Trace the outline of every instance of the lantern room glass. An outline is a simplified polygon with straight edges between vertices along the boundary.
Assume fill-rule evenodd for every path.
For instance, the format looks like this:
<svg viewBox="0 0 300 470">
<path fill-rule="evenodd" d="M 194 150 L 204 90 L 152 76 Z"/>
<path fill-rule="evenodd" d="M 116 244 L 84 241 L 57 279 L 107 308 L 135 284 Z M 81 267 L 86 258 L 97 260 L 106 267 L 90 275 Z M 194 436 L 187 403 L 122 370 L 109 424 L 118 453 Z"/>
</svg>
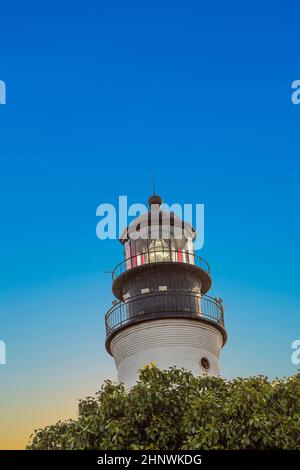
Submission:
<svg viewBox="0 0 300 470">
<path fill-rule="evenodd" d="M 180 262 L 192 264 L 195 264 L 193 240 L 190 238 L 183 238 L 177 239 L 171 236 L 170 239 L 158 238 L 149 240 L 140 238 L 135 240 L 133 239 L 129 239 L 124 243 L 124 247 L 126 264 L 126 270 L 145 264 L 159 262 Z"/>
</svg>

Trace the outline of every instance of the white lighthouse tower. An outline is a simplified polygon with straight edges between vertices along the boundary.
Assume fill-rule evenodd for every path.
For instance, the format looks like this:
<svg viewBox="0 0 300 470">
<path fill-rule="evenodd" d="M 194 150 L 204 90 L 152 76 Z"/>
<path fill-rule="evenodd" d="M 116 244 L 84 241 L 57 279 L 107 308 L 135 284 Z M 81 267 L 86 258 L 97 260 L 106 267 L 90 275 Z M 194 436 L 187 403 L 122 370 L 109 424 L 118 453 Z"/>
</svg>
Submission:
<svg viewBox="0 0 300 470">
<path fill-rule="evenodd" d="M 212 283 L 209 264 L 194 253 L 193 243 L 196 233 L 190 224 L 184 222 L 173 213 L 163 211 L 161 207 L 162 199 L 155 194 L 149 198 L 149 211 L 134 220 L 122 235 L 121 242 L 124 246 L 125 258 L 114 270 L 112 290 L 116 298 L 111 309 L 106 314 L 106 349 L 114 357 L 118 373 L 118 380 L 124 383 L 127 389 L 133 386 L 138 379 L 140 369 L 153 361 L 161 369 L 167 369 L 173 366 L 186 368 L 196 375 L 219 375 L 220 371 L 219 357 L 221 349 L 226 342 L 227 336 L 224 326 L 224 313 L 222 304 L 217 300 L 207 295 Z"/>
</svg>

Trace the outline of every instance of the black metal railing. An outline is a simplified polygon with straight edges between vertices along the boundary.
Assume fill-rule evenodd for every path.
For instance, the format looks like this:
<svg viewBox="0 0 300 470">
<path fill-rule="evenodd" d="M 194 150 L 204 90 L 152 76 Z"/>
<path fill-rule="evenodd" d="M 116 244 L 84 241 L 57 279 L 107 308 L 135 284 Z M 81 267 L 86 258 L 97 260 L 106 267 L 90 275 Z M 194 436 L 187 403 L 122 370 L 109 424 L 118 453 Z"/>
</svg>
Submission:
<svg viewBox="0 0 300 470">
<path fill-rule="evenodd" d="M 203 259 L 197 255 L 183 250 L 174 250 L 166 248 L 161 248 L 158 250 L 152 250 L 137 254 L 126 259 L 119 263 L 115 268 L 112 273 L 112 278 L 114 280 L 126 271 L 133 268 L 151 263 L 170 262 L 183 263 L 195 265 L 210 274 L 210 268 L 208 263 Z"/>
<path fill-rule="evenodd" d="M 212 297 L 193 292 L 179 291 L 160 291 L 141 294 L 117 303 L 106 313 L 105 318 L 107 337 L 112 331 L 129 323 L 151 319 L 163 318 L 164 314 L 168 314 L 172 316 L 195 318 L 207 320 L 217 324 L 224 328 L 224 310 L 222 304 Z"/>
</svg>

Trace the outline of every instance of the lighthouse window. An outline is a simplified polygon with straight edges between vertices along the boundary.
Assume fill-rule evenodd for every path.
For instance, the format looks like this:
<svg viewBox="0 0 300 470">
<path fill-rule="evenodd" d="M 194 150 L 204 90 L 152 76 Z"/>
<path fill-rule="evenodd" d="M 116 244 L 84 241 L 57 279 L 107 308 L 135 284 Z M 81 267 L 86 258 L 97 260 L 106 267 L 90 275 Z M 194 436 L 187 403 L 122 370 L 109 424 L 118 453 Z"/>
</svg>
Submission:
<svg viewBox="0 0 300 470">
<path fill-rule="evenodd" d="M 209 360 L 205 357 L 203 357 L 200 362 L 202 368 L 206 371 L 208 371 L 210 368 L 210 364 Z"/>
<path fill-rule="evenodd" d="M 131 267 L 131 257 L 130 242 L 128 241 L 126 241 L 124 245 L 125 252 L 126 268 L 126 269 L 130 269 Z"/>
<path fill-rule="evenodd" d="M 188 262 L 191 264 L 195 264 L 194 249 L 193 242 L 191 238 L 187 239 L 186 243 L 188 255 Z"/>
<path fill-rule="evenodd" d="M 171 259 L 171 255 L 169 245 L 167 241 L 163 239 L 155 239 L 150 242 L 149 247 L 149 261 L 150 263 L 155 262 L 170 261 Z"/>
<path fill-rule="evenodd" d="M 134 240 L 135 239 L 130 239 L 125 245 L 126 267 L 126 269 L 130 269 L 137 266 L 142 265 L 145 263 L 145 253 L 147 250 L 147 240 L 140 239 Z"/>
<path fill-rule="evenodd" d="M 171 236 L 171 239 L 163 238 L 154 238 L 149 240 L 141 238 L 128 240 L 124 243 L 125 257 L 126 262 L 125 265 L 127 270 L 144 264 L 167 261 L 171 261 L 183 263 L 195 264 L 195 259 L 193 243 L 192 239 L 186 239 L 184 238 L 176 239 Z"/>
</svg>

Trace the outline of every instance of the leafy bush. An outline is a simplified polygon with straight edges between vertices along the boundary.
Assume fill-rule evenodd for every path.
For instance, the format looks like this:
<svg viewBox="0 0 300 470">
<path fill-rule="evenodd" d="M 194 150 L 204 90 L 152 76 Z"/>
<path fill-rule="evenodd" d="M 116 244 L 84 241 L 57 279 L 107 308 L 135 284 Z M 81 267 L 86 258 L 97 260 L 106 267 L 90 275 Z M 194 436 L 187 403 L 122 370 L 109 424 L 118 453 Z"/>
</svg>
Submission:
<svg viewBox="0 0 300 470">
<path fill-rule="evenodd" d="M 155 365 L 151 364 L 141 371 L 139 381 L 127 394 L 123 385 L 106 381 L 101 390 L 93 397 L 88 397 L 79 401 L 79 411 L 77 419 L 48 426 L 35 432 L 27 449 L 98 449 L 107 450 L 144 449 L 169 450 L 182 449 L 186 450 L 203 449 L 300 449 L 300 373 L 293 377 L 270 382 L 263 376 L 236 379 L 229 381 L 216 377 L 194 377 L 190 372 L 174 368 L 167 371 L 160 371 Z"/>
</svg>

